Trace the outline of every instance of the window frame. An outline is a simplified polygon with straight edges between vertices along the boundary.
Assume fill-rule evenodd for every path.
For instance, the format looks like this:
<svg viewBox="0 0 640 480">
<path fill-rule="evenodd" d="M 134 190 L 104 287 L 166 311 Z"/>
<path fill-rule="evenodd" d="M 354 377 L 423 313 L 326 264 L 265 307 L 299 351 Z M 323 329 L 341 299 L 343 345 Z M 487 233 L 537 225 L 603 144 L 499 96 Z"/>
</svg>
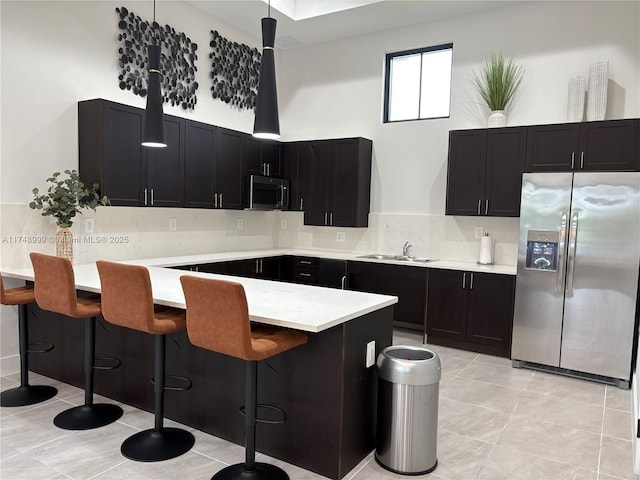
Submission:
<svg viewBox="0 0 640 480">
<path fill-rule="evenodd" d="M 389 114 L 390 86 L 391 80 L 390 76 L 392 59 L 398 57 L 421 54 L 421 66 L 422 64 L 422 54 L 442 50 L 451 50 L 452 57 L 451 66 L 451 70 L 453 70 L 453 42 L 443 44 L 389 53 L 385 54 L 385 69 L 383 117 L 383 124 L 425 120 L 429 120 L 445 118 L 450 118 L 450 107 L 448 116 L 420 118 L 418 113 L 418 118 L 395 120 L 389 120 Z M 418 102 L 418 108 L 419 110 L 422 94 L 422 90 L 420 86 Z M 422 67 L 420 70 L 420 85 L 422 84 Z M 451 90 L 450 88 L 449 103 L 449 107 L 451 102 Z"/>
</svg>

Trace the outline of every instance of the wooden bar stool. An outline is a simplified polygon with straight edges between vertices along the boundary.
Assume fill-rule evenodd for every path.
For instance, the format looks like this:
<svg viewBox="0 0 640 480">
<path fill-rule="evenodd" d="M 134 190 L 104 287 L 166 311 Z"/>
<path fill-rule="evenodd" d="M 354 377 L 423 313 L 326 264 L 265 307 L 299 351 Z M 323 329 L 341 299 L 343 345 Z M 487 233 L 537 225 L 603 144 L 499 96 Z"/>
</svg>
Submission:
<svg viewBox="0 0 640 480">
<path fill-rule="evenodd" d="M 0 405 L 4 407 L 10 407 L 30 405 L 42 402 L 54 397 L 57 393 L 57 389 L 51 386 L 41 385 L 30 385 L 28 379 L 28 353 L 44 353 L 54 349 L 53 343 L 29 343 L 27 313 L 28 304 L 35 303 L 35 294 L 32 286 L 24 286 L 5 290 L 0 276 L 0 304 L 10 306 L 18 306 L 20 371 L 20 386 L 4 391 L 0 395 Z"/>
<path fill-rule="evenodd" d="M 173 376 L 165 377 L 166 343 L 166 335 L 186 329 L 185 310 L 154 305 L 149 274 L 145 267 L 98 260 L 97 265 L 101 282 L 103 316 L 109 323 L 151 334 L 155 339 L 155 351 L 154 384 L 155 406 L 154 410 L 155 422 L 154 428 L 137 433 L 125 440 L 121 447 L 122 454 L 131 460 L 152 462 L 165 460 L 179 456 L 190 450 L 194 444 L 195 438 L 190 432 L 177 428 L 164 427 L 164 390 L 180 391 L 191 388 L 191 381 L 184 377 Z M 166 387 L 167 378 L 182 380 L 185 386 L 179 387 Z"/>
<path fill-rule="evenodd" d="M 69 409 L 57 415 L 54 419 L 54 424 L 60 428 L 70 430 L 86 430 L 101 427 L 114 422 L 122 416 L 123 411 L 119 406 L 111 404 L 97 404 L 93 402 L 94 382 L 94 370 L 114 370 L 121 363 L 115 358 L 95 358 L 95 330 L 96 318 L 101 314 L 100 295 L 77 297 L 74 273 L 70 259 L 31 252 L 30 256 L 34 271 L 36 301 L 40 308 L 78 319 L 85 319 L 84 332 L 84 405 Z M 96 360 L 106 361 L 111 363 L 96 366 Z"/>
<path fill-rule="evenodd" d="M 285 471 L 273 465 L 255 462 L 255 444 L 256 422 L 265 421 L 257 418 L 257 407 L 267 408 L 281 412 L 284 420 L 286 413 L 273 405 L 257 405 L 257 361 L 263 360 L 307 342 L 307 336 L 301 332 L 263 325 L 250 325 L 247 302 L 243 286 L 233 282 L 189 276 L 180 276 L 187 304 L 187 330 L 190 341 L 199 347 L 246 361 L 245 376 L 245 406 L 241 410 L 245 416 L 245 462 L 227 467 L 215 474 L 211 479 L 218 480 L 245 479 L 258 480 L 289 480 Z M 271 420 L 268 423 L 279 423 Z"/>
</svg>

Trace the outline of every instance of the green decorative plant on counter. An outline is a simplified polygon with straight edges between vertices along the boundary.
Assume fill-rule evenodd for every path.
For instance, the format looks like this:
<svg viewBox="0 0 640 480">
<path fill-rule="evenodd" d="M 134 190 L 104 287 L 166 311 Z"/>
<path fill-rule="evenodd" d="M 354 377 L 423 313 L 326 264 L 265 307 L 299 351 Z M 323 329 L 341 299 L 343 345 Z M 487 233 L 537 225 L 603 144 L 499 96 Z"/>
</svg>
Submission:
<svg viewBox="0 0 640 480">
<path fill-rule="evenodd" d="M 522 81 L 524 74 L 524 67 L 520 64 L 515 62 L 511 59 L 505 59 L 501 53 L 491 55 L 484 59 L 484 63 L 479 72 L 473 71 L 473 82 L 477 88 L 480 95 L 491 111 L 489 118 L 489 127 L 506 125 L 506 111 L 509 107 L 512 100 Z"/>
<path fill-rule="evenodd" d="M 31 209 L 42 210 L 42 216 L 53 216 L 56 220 L 56 224 L 60 229 L 56 235 L 56 254 L 73 260 L 73 239 L 69 227 L 73 225 L 74 217 L 78 214 L 82 214 L 82 209 L 87 208 L 94 210 L 99 206 L 108 205 L 108 200 L 107 196 L 99 197 L 99 184 L 94 184 L 89 188 L 81 181 L 77 171 L 73 169 L 63 171 L 69 178 L 61 179 L 61 172 L 55 172 L 45 181 L 51 184 L 46 193 L 40 194 L 39 188 L 33 188 L 32 192 L 35 198 L 28 204 Z"/>
</svg>

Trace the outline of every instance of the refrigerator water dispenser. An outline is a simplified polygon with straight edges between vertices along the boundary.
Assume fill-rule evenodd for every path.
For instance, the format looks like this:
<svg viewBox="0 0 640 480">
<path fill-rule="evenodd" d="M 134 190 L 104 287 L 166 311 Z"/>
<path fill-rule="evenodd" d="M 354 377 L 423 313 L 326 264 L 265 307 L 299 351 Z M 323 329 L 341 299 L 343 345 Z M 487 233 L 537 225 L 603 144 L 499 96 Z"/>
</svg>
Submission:
<svg viewBox="0 0 640 480">
<path fill-rule="evenodd" d="M 555 231 L 529 230 L 527 233 L 527 245 L 525 269 L 555 272 L 557 271 L 558 257 L 559 232 Z"/>
</svg>

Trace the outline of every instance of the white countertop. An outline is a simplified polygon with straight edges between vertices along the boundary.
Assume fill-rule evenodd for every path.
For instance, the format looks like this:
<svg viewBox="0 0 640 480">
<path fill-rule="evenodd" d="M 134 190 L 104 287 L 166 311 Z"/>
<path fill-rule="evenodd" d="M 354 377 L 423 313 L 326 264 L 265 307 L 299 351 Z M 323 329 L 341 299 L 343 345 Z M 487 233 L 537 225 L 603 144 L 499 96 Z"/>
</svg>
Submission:
<svg viewBox="0 0 640 480">
<path fill-rule="evenodd" d="M 243 285 L 248 303 L 250 319 L 256 322 L 316 333 L 327 329 L 363 315 L 397 303 L 397 297 L 321 287 L 246 278 L 182 271 L 151 265 L 189 264 L 192 259 L 199 257 L 211 258 L 211 256 L 198 256 L 175 257 L 164 259 L 151 259 L 125 262 L 131 264 L 147 265 L 150 275 L 155 303 L 180 308 L 186 308 L 183 292 L 179 277 L 183 275 L 190 275 L 234 281 Z M 78 290 L 100 293 L 100 281 L 95 263 L 82 265 L 74 265 L 75 281 Z M 27 280 L 34 280 L 33 271 L 30 267 L 22 269 L 6 269 L 1 272 L 4 276 Z M 218 259 L 218 261 L 242 258 L 256 258 L 251 256 Z M 177 263 L 172 263 L 177 259 L 183 259 Z"/>
<path fill-rule="evenodd" d="M 445 260 L 437 260 L 429 262 L 411 262 L 395 260 L 381 260 L 366 258 L 359 258 L 365 253 L 349 253 L 314 250 L 280 249 L 258 250 L 236 252 L 227 252 L 169 257 L 142 259 L 123 263 L 133 263 L 148 266 L 162 266 L 167 267 L 237 260 L 286 255 L 307 256 L 322 258 L 391 264 L 427 268 L 469 271 L 484 273 L 515 275 L 517 267 L 508 265 L 481 265 L 476 263 Z"/>
</svg>

